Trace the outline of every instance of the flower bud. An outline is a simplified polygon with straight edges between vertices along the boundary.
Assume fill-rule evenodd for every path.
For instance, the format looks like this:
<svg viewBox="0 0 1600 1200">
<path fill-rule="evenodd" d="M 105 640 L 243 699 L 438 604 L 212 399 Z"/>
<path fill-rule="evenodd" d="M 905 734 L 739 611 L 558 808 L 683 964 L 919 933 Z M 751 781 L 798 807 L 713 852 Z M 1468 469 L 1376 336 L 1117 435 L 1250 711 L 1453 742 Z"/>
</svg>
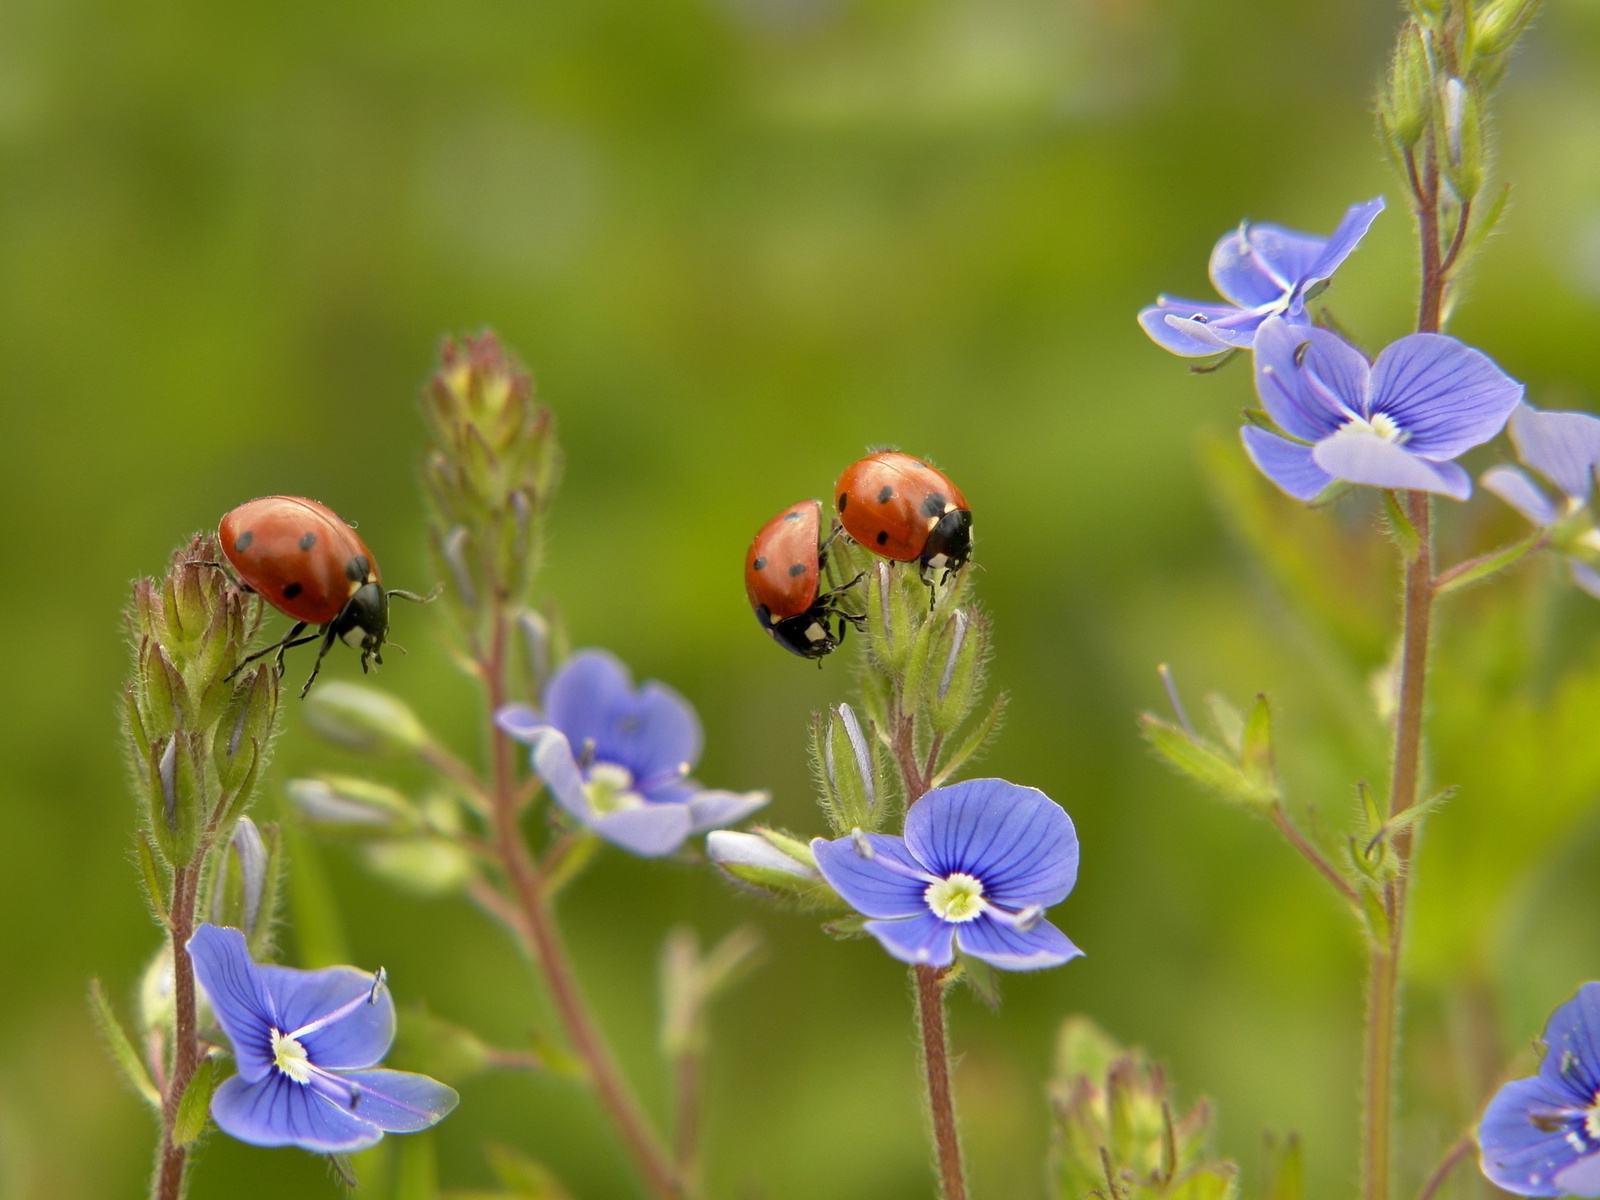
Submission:
<svg viewBox="0 0 1600 1200">
<path fill-rule="evenodd" d="M 958 608 L 952 613 L 936 636 L 932 660 L 940 666 L 937 675 L 930 672 L 925 679 L 925 706 L 930 715 L 934 732 L 946 736 L 955 731 L 970 714 L 980 697 L 989 650 L 990 623 L 981 615 Z"/>
<path fill-rule="evenodd" d="M 859 826 L 874 830 L 881 819 L 878 784 L 873 740 L 848 704 L 841 704 L 825 719 L 818 717 L 813 724 L 813 750 L 814 770 L 822 791 L 822 803 L 831 823 L 840 831 Z"/>
<path fill-rule="evenodd" d="M 312 778 L 290 779 L 285 786 L 289 798 L 301 815 L 314 824 L 340 828 L 359 833 L 388 833 L 409 832 L 420 828 L 418 814 L 405 795 L 394 789 L 353 776 L 325 774 Z"/>
<path fill-rule="evenodd" d="M 147 779 L 147 807 L 150 826 L 162 855 L 171 863 L 188 863 L 195 852 L 208 815 L 207 794 L 202 773 L 197 767 L 193 735 L 180 732 L 151 742 L 152 761 Z"/>
<path fill-rule="evenodd" d="M 1430 97 L 1431 63 L 1423 31 L 1415 25 L 1407 25 L 1401 32 L 1392 64 L 1387 88 L 1381 99 L 1381 110 L 1385 132 L 1398 153 L 1417 144 L 1425 128 L 1432 108 Z"/>
<path fill-rule="evenodd" d="M 872 568 L 867 580 L 867 597 L 865 613 L 870 652 L 879 669 L 884 673 L 892 676 L 904 671 L 909 658 L 916 631 L 913 616 L 913 606 L 908 587 L 908 581 L 915 583 L 910 572 L 896 571 L 889 562 L 880 560 Z"/>
<path fill-rule="evenodd" d="M 798 903 L 805 907 L 842 907 L 842 903 L 816 869 L 814 857 L 805 843 L 770 829 L 757 827 L 751 832 L 716 830 L 706 836 L 706 853 L 728 879 L 745 888 L 774 898 Z"/>
<path fill-rule="evenodd" d="M 138 994 L 138 1013 L 141 1026 L 147 1034 L 157 1030 L 170 1031 L 174 1023 L 176 1007 L 173 963 L 170 943 L 164 943 L 149 962 L 141 978 Z M 197 982 L 196 992 L 197 1026 L 202 1030 L 214 1021 L 209 995 Z"/>
<path fill-rule="evenodd" d="M 1476 55 L 1484 57 L 1497 57 L 1507 54 L 1526 30 L 1540 6 L 1540 0 L 1490 0 L 1472 15 L 1471 49 Z"/>
<path fill-rule="evenodd" d="M 1459 200 L 1471 201 L 1482 188 L 1484 179 L 1484 148 L 1482 122 L 1482 96 L 1478 88 L 1453 77 L 1446 80 L 1442 90 L 1441 103 L 1447 152 L 1443 164 L 1446 177 Z"/>
<path fill-rule="evenodd" d="M 257 765 L 260 753 L 269 746 L 275 726 L 279 696 L 279 677 L 276 668 L 269 664 L 260 664 L 230 683 L 231 693 L 217 720 L 212 740 L 212 760 L 222 787 L 229 792 L 237 792 Z"/>
<path fill-rule="evenodd" d="M 269 851 L 260 831 L 250 817 L 242 817 L 236 824 L 227 850 L 217 860 L 216 872 L 212 881 L 211 921 L 214 925 L 238 927 L 248 939 L 253 939 L 263 914 L 267 884 Z"/>
<path fill-rule="evenodd" d="M 322 685 L 307 698 L 302 709 L 307 721 L 317 733 L 337 745 L 357 753 L 378 756 L 407 756 L 417 754 L 429 741 L 426 730 L 410 708 L 392 694 L 367 686 L 335 681 Z"/>
<path fill-rule="evenodd" d="M 524 609 L 517 617 L 517 627 L 522 638 L 530 685 L 530 694 L 537 696 L 541 694 L 549 674 L 551 631 L 549 621 L 535 609 Z"/>
</svg>

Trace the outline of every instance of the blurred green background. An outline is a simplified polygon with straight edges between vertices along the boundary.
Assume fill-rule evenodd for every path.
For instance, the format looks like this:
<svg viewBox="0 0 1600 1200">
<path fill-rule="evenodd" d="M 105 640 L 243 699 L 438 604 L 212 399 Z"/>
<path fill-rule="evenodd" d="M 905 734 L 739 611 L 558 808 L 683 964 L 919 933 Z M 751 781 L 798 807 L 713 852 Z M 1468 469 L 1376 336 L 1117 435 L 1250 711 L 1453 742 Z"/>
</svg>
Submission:
<svg viewBox="0 0 1600 1200">
<path fill-rule="evenodd" d="M 1187 1096 L 1208 1093 L 1254 1188 L 1263 1129 L 1302 1132 L 1315 1196 L 1352 1190 L 1361 949 L 1343 914 L 1263 825 L 1196 796 L 1141 747 L 1132 717 L 1160 697 L 1153 665 L 1169 660 L 1190 693 L 1273 691 L 1294 795 L 1340 821 L 1358 776 L 1383 777 L 1364 677 L 1387 656 L 1393 582 L 1366 509 L 1297 515 L 1240 474 L 1230 423 L 1250 391 L 1243 364 L 1203 377 L 1146 343 L 1132 316 L 1159 289 L 1202 296 L 1211 243 L 1244 215 L 1326 232 L 1349 203 L 1386 191 L 1392 206 L 1329 294 L 1340 319 L 1372 345 L 1404 333 L 1413 293 L 1407 222 L 1370 130 L 1369 101 L 1399 14 L 1391 0 L 284 0 L 5 0 L 0 12 L 0 555 L 6 639 L 0 765 L 0 1199 L 63 1200 L 140 1195 L 151 1152 L 151 1123 L 102 1058 L 83 1001 L 95 973 L 125 1002 L 157 940 L 136 889 L 114 701 L 127 665 L 118 614 L 130 580 L 238 501 L 268 492 L 313 494 L 358 522 L 395 585 L 425 588 L 414 397 L 443 331 L 494 326 L 535 370 L 569 454 L 543 589 L 580 644 L 603 644 L 692 697 L 707 724 L 706 782 L 773 789 L 776 823 L 817 833 L 803 753 L 806 714 L 847 694 L 849 653 L 812 670 L 761 637 L 741 595 L 740 555 L 755 528 L 869 447 L 892 442 L 944 465 L 972 500 L 1010 722 L 984 769 L 1046 789 L 1077 819 L 1085 851 L 1079 888 L 1054 917 L 1089 954 L 1063 970 L 1007 979 L 1000 1013 L 955 999 L 960 1095 L 978 1198 L 1043 1198 L 1044 1083 L 1056 1023 L 1077 1010 L 1169 1061 Z M 1469 1116 L 1485 1082 L 1580 980 L 1600 974 L 1600 610 L 1540 565 L 1445 612 L 1434 776 L 1466 787 L 1428 830 L 1417 914 L 1403 1146 L 1412 1183 Z M 731 1200 L 898 1200 L 930 1195 L 904 973 L 872 943 L 840 944 L 686 866 L 633 862 L 610 851 L 564 902 L 587 989 L 651 1105 L 665 1104 L 654 1044 L 655 961 L 663 932 L 686 920 L 708 937 L 753 920 L 771 947 L 766 965 L 718 1008 L 707 1132 L 712 1191 Z M 1501 168 L 1518 189 L 1453 329 L 1491 352 L 1547 406 L 1593 406 L 1600 384 L 1600 2 L 1552 0 L 1503 92 Z M 302 862 L 330 883 L 352 961 L 388 967 L 396 994 L 511 1044 L 544 1010 L 511 948 L 465 901 L 399 896 L 336 849 Z M 627 1170 L 587 1097 L 559 1079 L 474 1079 L 435 1143 L 447 1187 L 487 1187 L 485 1141 L 517 1146 L 549 1164 L 585 1200 L 633 1195 Z M 430 614 L 402 610 L 384 681 L 469 753 L 478 719 L 471 692 L 430 637 Z M 198 1168 L 195 1198 L 337 1195 L 317 1159 L 215 1140 Z M 1517 534 L 1517 524 L 1483 496 L 1449 514 L 1446 549 Z M 333 762 L 294 717 L 257 816 L 273 814 L 286 774 Z M 1208 475 L 1279 549 L 1279 571 L 1252 569 Z M 1286 603 L 1298 543 L 1310 601 Z"/>
</svg>

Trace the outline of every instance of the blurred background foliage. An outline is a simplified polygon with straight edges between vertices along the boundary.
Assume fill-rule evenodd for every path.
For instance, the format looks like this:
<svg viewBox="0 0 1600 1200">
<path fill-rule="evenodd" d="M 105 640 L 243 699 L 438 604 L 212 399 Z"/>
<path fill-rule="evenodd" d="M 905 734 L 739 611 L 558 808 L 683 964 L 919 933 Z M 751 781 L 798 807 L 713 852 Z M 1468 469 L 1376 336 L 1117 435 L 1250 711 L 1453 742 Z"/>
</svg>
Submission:
<svg viewBox="0 0 1600 1200">
<path fill-rule="evenodd" d="M 1243 364 L 1203 377 L 1146 343 L 1132 316 L 1158 290 L 1202 296 L 1211 243 L 1243 215 L 1326 232 L 1350 202 L 1394 189 L 1370 130 L 1369 103 L 1399 14 L 1392 0 L 279 0 L 8 0 L 0 9 L 0 532 L 7 636 L 0 790 L 0 1199 L 71 1200 L 140 1194 L 152 1129 L 95 1044 L 83 995 L 93 973 L 125 1001 L 158 939 L 137 899 L 114 699 L 127 662 L 118 616 L 129 581 L 239 500 L 272 491 L 315 495 L 358 522 L 395 585 L 425 588 L 414 398 L 443 331 L 495 326 L 532 366 L 560 420 L 569 461 L 543 587 L 579 645 L 604 643 L 698 704 L 709 734 L 701 778 L 716 786 L 773 788 L 775 823 L 818 832 L 803 757 L 806 714 L 845 693 L 849 653 L 812 670 L 760 635 L 739 587 L 740 554 L 763 519 L 828 484 L 863 448 L 895 443 L 945 466 L 971 498 L 1011 722 L 984 769 L 1047 789 L 1078 821 L 1086 853 L 1079 889 L 1056 916 L 1089 956 L 1065 969 L 1007 980 L 1000 1013 L 957 999 L 961 1099 L 978 1197 L 1042 1198 L 1048 1066 L 1057 1022 L 1078 1010 L 1168 1062 L 1186 1095 L 1215 1098 L 1223 1146 L 1257 1189 L 1263 1129 L 1303 1134 L 1312 1195 L 1353 1187 L 1360 953 L 1344 913 L 1265 825 L 1202 799 L 1150 758 L 1132 723 L 1167 660 L 1190 695 L 1273 693 L 1291 796 L 1342 822 L 1357 778 L 1384 775 L 1368 679 L 1388 658 L 1394 582 L 1367 508 L 1294 512 L 1243 471 L 1230 426 L 1250 387 Z M 1540 563 L 1445 605 L 1432 777 L 1464 787 L 1427 830 L 1412 958 L 1405 1179 L 1416 1180 L 1551 1007 L 1600 966 L 1600 609 Z M 656 956 L 666 929 L 687 920 L 707 939 L 752 919 L 769 940 L 769 959 L 716 1013 L 706 1157 L 714 1192 L 741 1200 L 906 1200 L 930 1194 L 903 972 L 872 943 L 838 944 L 693 870 L 606 854 L 563 902 L 586 986 L 651 1104 L 666 1094 L 654 1049 Z M 1600 405 L 1600 2 L 1552 0 L 1503 91 L 1501 167 L 1517 191 L 1453 329 L 1491 352 L 1547 407 Z M 387 966 L 397 995 L 509 1045 L 543 1020 L 540 1001 L 506 941 L 463 900 L 397 896 L 344 851 L 305 844 L 295 867 L 339 915 L 313 935 L 365 967 Z M 490 1187 L 489 1142 L 540 1158 L 584 1199 L 632 1195 L 626 1168 L 588 1099 L 561 1078 L 516 1073 L 467 1081 L 459 1114 L 405 1152 L 457 1189 Z M 1371 347 L 1406 331 L 1413 295 L 1408 223 L 1392 206 L 1329 295 L 1340 319 Z M 420 612 L 403 610 L 385 682 L 467 750 L 479 715 Z M 194 1197 L 336 1196 L 317 1159 L 215 1140 L 204 1155 Z M 1447 554 L 1521 533 L 1490 497 L 1449 508 Z M 291 714 L 260 816 L 271 816 L 287 774 L 334 763 Z"/>
</svg>

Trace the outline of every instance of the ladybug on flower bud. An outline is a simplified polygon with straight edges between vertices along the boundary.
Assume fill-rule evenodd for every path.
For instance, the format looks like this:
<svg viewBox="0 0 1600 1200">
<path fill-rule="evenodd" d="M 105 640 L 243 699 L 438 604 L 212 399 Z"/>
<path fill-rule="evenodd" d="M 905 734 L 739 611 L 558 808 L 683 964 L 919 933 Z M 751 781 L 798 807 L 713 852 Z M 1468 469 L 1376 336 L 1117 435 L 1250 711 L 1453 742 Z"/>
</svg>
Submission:
<svg viewBox="0 0 1600 1200">
<path fill-rule="evenodd" d="M 320 670 L 322 660 L 337 639 L 360 651 L 363 673 L 371 662 L 381 665 L 381 649 L 388 637 L 388 598 L 398 597 L 422 603 L 430 598 L 399 590 L 384 591 L 377 561 L 355 530 L 328 507 L 304 497 L 270 496 L 248 501 L 224 515 L 217 530 L 222 551 L 246 589 L 258 593 L 264 600 L 296 621 L 281 640 L 246 657 L 234 673 L 253 661 L 276 652 L 280 673 L 285 650 L 320 639 L 322 644 L 312 671 L 300 693 L 304 698 Z M 317 633 L 305 634 L 310 625 L 318 626 Z"/>
<path fill-rule="evenodd" d="M 754 538 L 746 555 L 745 578 L 747 596 L 761 626 L 784 648 L 804 658 L 820 660 L 842 643 L 846 624 L 859 624 L 862 618 L 841 611 L 837 602 L 840 595 L 860 579 L 828 592 L 820 591 L 827 560 L 827 541 L 821 540 L 821 504 L 813 499 L 791 506 L 767 522 Z"/>
<path fill-rule="evenodd" d="M 834 492 L 841 524 L 852 539 L 868 550 L 892 561 L 918 562 L 924 571 L 956 571 L 970 559 L 972 513 L 961 491 L 946 475 L 922 460 L 897 451 L 879 451 L 851 464 L 840 476 Z"/>
</svg>

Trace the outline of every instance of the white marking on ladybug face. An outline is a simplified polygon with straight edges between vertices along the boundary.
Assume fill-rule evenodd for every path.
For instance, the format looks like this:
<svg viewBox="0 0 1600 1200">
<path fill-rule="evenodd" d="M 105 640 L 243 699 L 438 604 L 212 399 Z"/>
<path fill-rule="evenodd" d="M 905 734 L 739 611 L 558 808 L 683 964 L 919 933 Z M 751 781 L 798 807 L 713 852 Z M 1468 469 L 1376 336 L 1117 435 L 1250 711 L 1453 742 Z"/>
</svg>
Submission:
<svg viewBox="0 0 1600 1200">
<path fill-rule="evenodd" d="M 947 502 L 944 511 L 945 514 L 955 511 L 957 506 L 955 504 Z"/>
<path fill-rule="evenodd" d="M 938 525 L 940 518 L 938 517 L 929 517 L 927 520 L 927 524 L 926 528 L 930 532 Z"/>
<path fill-rule="evenodd" d="M 364 630 L 359 626 L 354 626 L 343 633 L 340 638 L 350 647 L 357 650 L 361 649 L 366 635 Z"/>
<path fill-rule="evenodd" d="M 930 569 L 937 570 L 943 569 L 949 561 L 948 556 L 941 553 L 930 558 L 927 565 Z"/>
<path fill-rule="evenodd" d="M 813 622 L 805 631 L 805 635 L 808 640 L 814 642 L 819 642 L 825 639 L 827 636 L 826 630 L 821 627 L 819 623 Z"/>
</svg>

